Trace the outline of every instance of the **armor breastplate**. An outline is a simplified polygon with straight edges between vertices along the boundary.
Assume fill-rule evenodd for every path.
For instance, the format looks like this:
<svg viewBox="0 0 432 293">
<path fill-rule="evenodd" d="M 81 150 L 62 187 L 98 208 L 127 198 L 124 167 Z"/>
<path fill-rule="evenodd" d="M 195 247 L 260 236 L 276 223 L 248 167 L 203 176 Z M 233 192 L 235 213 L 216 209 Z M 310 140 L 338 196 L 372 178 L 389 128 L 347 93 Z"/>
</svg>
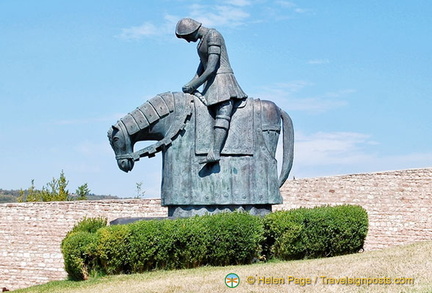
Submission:
<svg viewBox="0 0 432 293">
<path fill-rule="evenodd" d="M 220 60 L 218 68 L 216 74 L 225 73 L 234 73 L 230 65 L 224 39 L 220 33 L 213 29 L 210 29 L 200 42 L 197 47 L 199 57 L 205 71 L 207 67 L 208 58 L 209 54 L 208 50 L 210 46 L 215 45 L 220 46 Z"/>
</svg>

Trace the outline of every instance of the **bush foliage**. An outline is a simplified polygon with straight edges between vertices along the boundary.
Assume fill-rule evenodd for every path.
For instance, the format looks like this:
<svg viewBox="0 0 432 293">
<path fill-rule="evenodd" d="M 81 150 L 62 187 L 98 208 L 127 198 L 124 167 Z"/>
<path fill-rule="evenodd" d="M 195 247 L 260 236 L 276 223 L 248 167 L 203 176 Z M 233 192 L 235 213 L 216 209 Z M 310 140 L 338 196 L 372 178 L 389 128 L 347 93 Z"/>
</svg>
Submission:
<svg viewBox="0 0 432 293">
<path fill-rule="evenodd" d="M 96 233 L 100 228 L 108 226 L 107 225 L 107 219 L 105 218 L 100 217 L 96 218 L 89 218 L 85 217 L 85 218 L 76 224 L 68 234 L 79 232 L 83 232 Z"/>
<path fill-rule="evenodd" d="M 302 208 L 289 211 L 280 211 L 267 215 L 264 220 L 266 242 L 264 247 L 266 254 L 271 257 L 286 260 L 325 257 L 334 256 L 358 252 L 363 247 L 368 228 L 368 221 L 367 212 L 359 206 L 344 205 L 335 207 L 319 207 L 310 209 Z"/>
<path fill-rule="evenodd" d="M 238 212 L 170 220 L 157 220 L 141 221 L 126 225 L 106 226 L 106 219 L 85 219 L 76 225 L 67 235 L 62 244 L 65 266 L 70 278 L 74 280 L 82 280 L 94 275 L 129 273 L 138 273 L 158 269 L 176 269 L 191 268 L 207 265 L 223 266 L 227 265 L 248 264 L 260 258 L 296 259 L 331 256 L 357 252 L 362 249 L 367 230 L 367 213 L 359 206 L 341 206 L 274 212 L 262 218 L 245 213 Z"/>
<path fill-rule="evenodd" d="M 76 191 L 76 196 L 71 195 L 67 187 L 69 181 L 67 180 L 63 170 L 62 170 L 58 179 L 54 178 L 53 177 L 52 181 L 43 186 L 41 190 L 36 189 L 34 182 L 34 180 L 31 180 L 31 185 L 28 189 L 19 191 L 19 195 L 17 198 L 17 202 L 40 202 L 61 201 L 82 200 L 86 200 L 88 195 L 90 194 L 90 190 L 88 187 L 87 183 L 84 184 L 78 187 Z"/>
<path fill-rule="evenodd" d="M 98 270 L 96 249 L 97 237 L 95 233 L 84 232 L 78 231 L 80 232 L 71 233 L 62 241 L 62 251 L 65 265 L 65 269 L 70 279 L 75 280 L 87 280 L 90 274 Z"/>
<path fill-rule="evenodd" d="M 96 232 L 103 227 L 106 227 L 107 223 L 107 219 L 103 218 L 85 218 L 75 225 L 62 242 L 61 246 L 65 265 L 65 269 L 68 273 L 70 279 L 77 280 L 84 280 L 88 278 L 90 273 L 98 270 L 97 246 L 98 240 Z"/>
</svg>

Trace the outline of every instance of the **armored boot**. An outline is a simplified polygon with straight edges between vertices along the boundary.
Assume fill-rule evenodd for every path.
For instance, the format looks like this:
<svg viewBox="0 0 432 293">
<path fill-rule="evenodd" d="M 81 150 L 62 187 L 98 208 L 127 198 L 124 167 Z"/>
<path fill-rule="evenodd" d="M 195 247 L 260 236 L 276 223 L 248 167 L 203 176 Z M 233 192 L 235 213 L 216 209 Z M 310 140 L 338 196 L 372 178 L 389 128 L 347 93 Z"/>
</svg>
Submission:
<svg viewBox="0 0 432 293">
<path fill-rule="evenodd" d="M 203 163 L 214 163 L 219 161 L 221 156 L 221 152 L 226 140 L 228 132 L 230 122 L 231 118 L 225 115 L 217 115 L 214 128 L 214 135 L 213 146 L 207 155 L 206 159 Z"/>
</svg>

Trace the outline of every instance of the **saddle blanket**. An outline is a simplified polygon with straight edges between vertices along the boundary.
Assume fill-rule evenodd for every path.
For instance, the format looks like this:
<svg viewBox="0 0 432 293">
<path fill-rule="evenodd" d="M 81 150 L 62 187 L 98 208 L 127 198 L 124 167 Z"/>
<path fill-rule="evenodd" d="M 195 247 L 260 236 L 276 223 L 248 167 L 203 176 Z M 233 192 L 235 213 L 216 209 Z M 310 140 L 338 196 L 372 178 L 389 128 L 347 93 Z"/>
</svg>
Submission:
<svg viewBox="0 0 432 293">
<path fill-rule="evenodd" d="M 254 100 L 250 98 L 240 102 L 240 105 L 235 105 L 226 141 L 221 153 L 223 155 L 253 155 L 254 145 Z M 194 101 L 195 109 L 195 153 L 198 155 L 204 155 L 208 153 L 213 144 L 213 138 L 215 119 L 215 113 L 213 113 L 196 97 Z"/>
</svg>

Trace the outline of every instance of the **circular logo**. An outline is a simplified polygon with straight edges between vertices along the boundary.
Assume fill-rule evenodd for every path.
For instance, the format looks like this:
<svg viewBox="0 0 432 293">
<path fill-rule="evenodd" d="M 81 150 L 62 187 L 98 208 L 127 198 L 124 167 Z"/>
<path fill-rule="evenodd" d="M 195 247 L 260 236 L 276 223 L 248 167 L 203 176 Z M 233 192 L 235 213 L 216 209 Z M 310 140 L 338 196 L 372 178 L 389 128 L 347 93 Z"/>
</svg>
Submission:
<svg viewBox="0 0 432 293">
<path fill-rule="evenodd" d="M 234 288 L 238 286 L 240 283 L 240 279 L 238 275 L 234 273 L 229 273 L 225 278 L 225 282 L 226 286 L 230 288 Z"/>
</svg>

